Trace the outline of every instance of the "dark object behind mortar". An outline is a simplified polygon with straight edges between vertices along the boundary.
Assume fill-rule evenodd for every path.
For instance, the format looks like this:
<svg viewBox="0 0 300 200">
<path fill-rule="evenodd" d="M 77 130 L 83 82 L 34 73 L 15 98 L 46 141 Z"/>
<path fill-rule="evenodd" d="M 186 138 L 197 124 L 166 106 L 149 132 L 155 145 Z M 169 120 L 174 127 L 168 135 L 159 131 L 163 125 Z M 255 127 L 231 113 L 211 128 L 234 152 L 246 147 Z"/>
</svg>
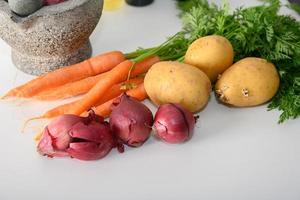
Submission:
<svg viewBox="0 0 300 200">
<path fill-rule="evenodd" d="M 12 58 L 15 65 L 21 70 L 29 74 L 40 75 L 44 73 L 49 72 L 60 67 L 76 63 L 88 58 L 91 56 L 91 47 L 89 41 L 89 37 L 96 26 L 100 18 L 103 4 L 103 0 L 71 0 L 55 5 L 44 7 L 27 17 L 22 18 L 10 11 L 7 1 L 0 0 L 0 35 L 12 48 Z"/>
<path fill-rule="evenodd" d="M 138 6 L 145 6 L 150 4 L 155 0 L 126 0 L 126 1 L 129 5 Z"/>
<path fill-rule="evenodd" d="M 297 4 L 300 6 L 300 0 L 289 0 L 289 2 Z"/>
</svg>

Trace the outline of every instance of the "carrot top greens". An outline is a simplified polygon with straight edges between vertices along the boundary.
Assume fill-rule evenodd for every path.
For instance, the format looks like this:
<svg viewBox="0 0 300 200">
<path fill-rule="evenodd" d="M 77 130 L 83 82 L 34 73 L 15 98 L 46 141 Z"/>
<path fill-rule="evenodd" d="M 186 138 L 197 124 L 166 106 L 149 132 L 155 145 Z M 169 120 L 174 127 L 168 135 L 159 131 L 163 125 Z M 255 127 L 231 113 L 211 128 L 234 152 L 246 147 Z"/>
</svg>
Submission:
<svg viewBox="0 0 300 200">
<path fill-rule="evenodd" d="M 235 53 L 235 61 L 242 58 L 252 56 L 265 58 L 275 64 L 279 72 L 281 79 L 281 85 L 277 94 L 269 105 L 269 109 L 278 109 L 283 112 L 280 114 L 279 124 L 289 119 L 300 117 L 300 22 L 296 21 L 293 17 L 278 14 L 281 5 L 279 0 L 264 0 L 263 5 L 252 7 L 243 7 L 230 11 L 228 3 L 225 0 L 222 6 L 218 6 L 214 4 L 210 4 L 205 0 L 177 0 L 178 7 L 181 11 L 179 15 L 183 22 L 183 26 L 182 30 L 157 47 L 143 49 L 141 48 L 133 52 L 126 55 L 129 59 L 139 60 L 151 55 L 156 55 L 160 56 L 162 60 L 177 60 L 182 61 L 189 45 L 198 38 L 203 36 L 215 34 L 221 35 L 225 37 L 232 43 Z"/>
</svg>

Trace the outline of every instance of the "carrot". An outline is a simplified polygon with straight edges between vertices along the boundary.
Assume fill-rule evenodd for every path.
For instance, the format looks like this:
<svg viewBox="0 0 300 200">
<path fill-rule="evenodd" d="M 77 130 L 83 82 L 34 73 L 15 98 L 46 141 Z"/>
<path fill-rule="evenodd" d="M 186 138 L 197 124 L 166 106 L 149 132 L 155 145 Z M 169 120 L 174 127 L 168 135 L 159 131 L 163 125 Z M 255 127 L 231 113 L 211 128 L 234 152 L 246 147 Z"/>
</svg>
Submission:
<svg viewBox="0 0 300 200">
<path fill-rule="evenodd" d="M 108 93 L 103 96 L 103 98 L 95 105 L 100 105 L 118 96 L 125 91 L 121 88 L 124 84 L 128 84 L 137 85 L 141 83 L 142 83 L 144 78 L 135 78 L 133 79 L 129 79 L 131 80 L 118 84 L 114 85 L 108 92 Z M 80 100 L 76 101 L 74 101 L 54 108 L 50 110 L 43 114 L 41 118 L 50 118 L 55 117 L 62 114 L 67 113 L 72 107 L 76 105 Z"/>
<path fill-rule="evenodd" d="M 143 83 L 144 79 L 143 77 L 137 77 L 121 83 L 115 85 L 109 89 L 108 93 L 104 95 L 102 99 L 95 105 L 100 105 L 118 96 L 127 90 L 128 86 L 131 89 L 137 88 L 139 84 Z"/>
<path fill-rule="evenodd" d="M 125 61 L 124 61 L 108 72 L 106 76 L 99 80 L 95 86 L 84 96 L 82 100 L 81 100 L 68 112 L 65 114 L 72 114 L 79 115 L 85 111 L 90 109 L 91 107 L 96 105 L 96 103 L 100 101 L 103 95 L 108 91 L 111 86 L 117 83 L 119 83 L 126 80 L 129 73 L 134 66 L 134 70 L 131 72 L 134 73 L 138 73 L 136 72 L 143 73 L 145 72 L 152 66 L 144 67 L 147 62 L 143 61 L 136 64 L 132 61 L 131 60 L 127 60 Z"/>
<path fill-rule="evenodd" d="M 39 100 L 55 100 L 62 99 L 83 94 L 87 92 L 102 78 L 109 72 L 105 72 L 107 73 L 100 74 L 96 76 L 90 77 L 77 81 L 66 84 L 56 88 L 53 88 L 49 90 L 42 92 L 35 96 L 33 97 Z M 134 77 L 140 74 L 145 72 L 154 64 L 159 61 L 159 57 L 155 56 L 151 57 L 150 57 L 139 63 L 139 66 L 134 68 L 131 74 L 131 77 Z"/>
<path fill-rule="evenodd" d="M 113 51 L 89 59 L 79 63 L 69 66 L 58 69 L 45 75 L 39 77 L 25 84 L 11 90 L 2 98 L 11 97 L 23 97 L 28 98 L 33 96 L 43 91 L 63 85 L 67 83 L 83 79 L 84 78 L 97 75 L 97 74 L 105 72 L 110 70 L 114 67 L 126 59 L 123 53 L 118 51 Z"/>
<path fill-rule="evenodd" d="M 149 57 L 140 62 L 137 63 L 134 67 L 130 74 L 131 76 L 129 77 L 134 77 L 140 74 L 146 73 L 151 67 L 151 66 L 160 61 L 160 58 L 157 56 L 153 56 Z"/>
<path fill-rule="evenodd" d="M 52 88 L 43 92 L 42 92 L 35 96 L 33 96 L 33 98 L 44 101 L 54 100 L 63 99 L 83 94 L 89 91 L 105 74 L 106 73 L 103 73 L 98 75 L 90 77 L 77 81 L 65 84 L 56 88 Z"/>
<path fill-rule="evenodd" d="M 109 101 L 94 108 L 93 109 L 96 114 L 106 118 L 110 115 L 112 111 L 111 107 L 113 103 L 117 98 L 114 98 Z M 142 101 L 147 98 L 147 94 L 145 90 L 144 85 L 142 82 L 138 87 L 127 91 L 126 94 L 132 97 L 138 99 L 136 100 Z"/>
<path fill-rule="evenodd" d="M 71 103 L 62 105 L 52 109 L 43 114 L 40 118 L 50 118 L 55 117 L 62 114 L 71 113 L 73 108 L 79 104 L 81 100 Z M 155 63 L 159 61 L 159 57 L 155 56 L 154 57 L 150 57 L 141 62 L 137 63 L 134 70 L 132 71 L 131 76 L 135 76 L 139 74 L 147 72 L 150 67 Z M 126 62 L 125 60 L 124 63 L 119 64 L 116 68 L 118 67 L 122 69 L 123 65 L 127 63 L 128 67 L 127 65 L 126 71 L 128 72 L 130 70 L 132 62 L 130 61 Z M 96 106 L 100 104 L 101 102 L 105 102 L 107 98 L 104 97 L 107 95 L 100 94 L 98 104 L 93 102 L 95 104 L 91 106 Z M 106 72 L 105 74 L 107 75 L 103 76 L 104 81 L 106 76 L 111 76 L 111 72 Z M 126 80 L 126 78 L 127 74 L 123 72 L 123 79 Z M 113 73 L 118 73 L 118 69 L 117 71 Z M 99 83 L 102 85 L 103 83 L 104 82 Z M 102 96 L 103 100 L 100 100 Z M 129 65 L 128 62 L 129 62 L 131 63 Z M 99 86 L 97 87 L 102 87 L 100 86 Z M 98 91 L 94 92 L 97 93 L 97 92 Z M 86 109 L 87 110 L 90 108 Z"/>
<path fill-rule="evenodd" d="M 73 101 L 75 102 L 72 102 L 65 104 L 59 106 L 49 110 L 42 115 L 43 116 L 37 117 L 36 117 L 37 119 L 44 118 L 51 118 L 56 117 L 63 114 L 68 112 L 68 110 L 70 110 L 75 104 L 76 106 L 77 101 Z"/>
<path fill-rule="evenodd" d="M 106 76 L 99 80 L 95 86 L 79 101 L 71 108 L 69 112 L 65 113 L 68 114 L 72 114 L 79 115 L 85 111 L 90 109 L 91 107 L 96 105 L 100 100 L 102 97 L 109 89 L 111 87 L 115 84 L 123 81 L 126 80 L 128 74 L 130 69 L 134 64 L 135 63 L 129 60 L 126 60 L 121 63 L 111 70 Z"/>
</svg>

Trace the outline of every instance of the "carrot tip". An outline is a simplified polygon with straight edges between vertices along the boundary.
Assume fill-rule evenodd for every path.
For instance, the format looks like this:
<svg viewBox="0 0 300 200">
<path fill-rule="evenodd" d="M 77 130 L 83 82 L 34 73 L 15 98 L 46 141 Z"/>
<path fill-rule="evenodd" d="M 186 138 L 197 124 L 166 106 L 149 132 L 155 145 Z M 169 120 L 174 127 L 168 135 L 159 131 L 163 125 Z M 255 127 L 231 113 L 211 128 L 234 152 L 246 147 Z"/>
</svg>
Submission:
<svg viewBox="0 0 300 200">
<path fill-rule="evenodd" d="M 0 97 L 0 101 L 3 101 L 4 103 L 4 101 L 12 103 L 21 102 L 19 101 L 20 99 L 15 96 L 7 95 L 8 94 L 1 96 Z"/>
<path fill-rule="evenodd" d="M 6 98 L 10 97 L 9 93 L 6 94 L 1 96 L 0 99 L 3 100 L 8 99 Z"/>
<path fill-rule="evenodd" d="M 12 97 L 17 96 L 17 91 L 14 89 L 11 90 L 6 93 L 6 94 L 1 97 L 1 99 L 5 99 L 9 97 Z"/>
<path fill-rule="evenodd" d="M 39 133 L 34 136 L 34 141 L 39 142 L 40 141 L 42 136 L 42 132 Z"/>
<path fill-rule="evenodd" d="M 45 117 L 42 116 L 37 117 L 31 118 L 25 121 L 22 127 L 21 132 L 22 133 L 24 133 L 27 126 L 29 122 L 36 120 L 42 119 Z"/>
</svg>

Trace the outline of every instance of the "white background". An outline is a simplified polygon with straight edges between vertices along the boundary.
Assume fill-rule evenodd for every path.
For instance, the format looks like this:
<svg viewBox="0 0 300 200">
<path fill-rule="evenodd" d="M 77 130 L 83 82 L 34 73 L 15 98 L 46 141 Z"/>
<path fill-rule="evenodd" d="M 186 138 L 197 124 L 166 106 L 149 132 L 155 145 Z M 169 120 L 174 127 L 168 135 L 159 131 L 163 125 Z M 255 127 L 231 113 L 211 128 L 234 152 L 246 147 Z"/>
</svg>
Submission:
<svg viewBox="0 0 300 200">
<path fill-rule="evenodd" d="M 68 158 L 58 159 L 50 159 L 39 155 L 36 151 L 33 137 L 41 127 L 41 123 L 31 123 L 22 135 L 21 130 L 24 120 L 40 114 L 46 110 L 63 102 L 45 103 L 30 101 L 0 101 L 0 200 L 37 199 L 49 200 L 60 199 L 105 199 L 142 200 L 147 199 L 180 200 L 184 199 L 223 200 L 283 200 L 300 200 L 300 119 L 289 121 L 281 125 L 276 124 L 280 113 L 276 111 L 266 112 L 266 105 L 253 108 L 236 109 L 217 104 L 213 95 L 206 109 L 199 113 L 200 117 L 193 139 L 182 145 L 168 145 L 151 138 L 143 147 L 136 149 L 126 149 L 125 154 L 118 154 L 115 149 L 103 160 L 92 162 L 84 162 Z M 131 51 L 140 46 L 145 47 L 156 45 L 164 41 L 165 37 L 173 34 L 180 30 L 180 20 L 176 17 L 177 13 L 173 0 L 156 0 L 153 5 L 143 8 L 137 8 L 126 6 L 117 12 L 104 12 L 100 22 L 91 38 L 94 54 L 116 49 L 126 52 Z M 15 69 L 10 58 L 10 48 L 0 39 L 0 94 L 4 94 L 9 89 L 33 78 Z M 253 5 L 258 2 L 235 0 L 231 2 L 232 7 L 243 5 Z M 147 101 L 153 111 L 156 109 Z"/>
</svg>

